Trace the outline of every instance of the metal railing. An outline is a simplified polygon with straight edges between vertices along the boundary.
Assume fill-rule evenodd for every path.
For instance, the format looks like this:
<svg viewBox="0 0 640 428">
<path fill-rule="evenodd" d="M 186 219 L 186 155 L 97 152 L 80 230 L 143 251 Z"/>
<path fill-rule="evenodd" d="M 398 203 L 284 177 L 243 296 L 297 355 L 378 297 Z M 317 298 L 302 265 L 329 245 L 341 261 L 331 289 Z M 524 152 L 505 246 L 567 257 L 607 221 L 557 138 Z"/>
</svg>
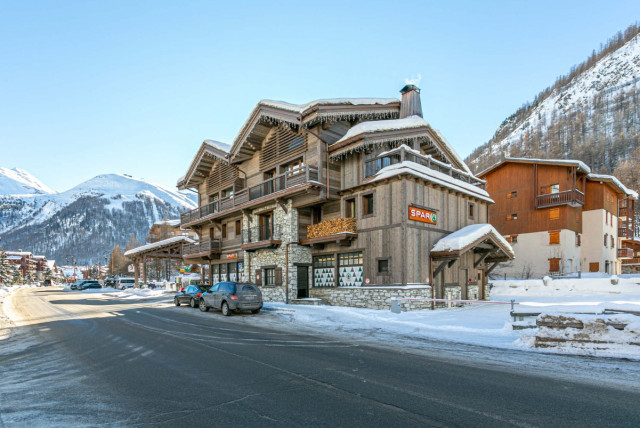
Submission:
<svg viewBox="0 0 640 428">
<path fill-rule="evenodd" d="M 192 243 L 183 244 L 182 249 L 182 255 L 189 255 L 206 253 L 217 252 L 221 251 L 221 244 L 220 240 L 216 239 L 204 239 L 204 240 L 191 244 Z"/>
<path fill-rule="evenodd" d="M 439 161 L 428 155 L 423 155 L 406 147 L 405 144 L 401 146 L 378 155 L 376 158 L 365 163 L 365 178 L 369 177 L 376 174 L 383 168 L 388 166 L 406 161 L 410 161 L 448 175 L 452 177 L 477 186 L 484 189 L 486 182 L 464 171 L 458 169 L 447 163 Z"/>
<path fill-rule="evenodd" d="M 536 208 L 542 208 L 555 206 L 568 204 L 571 205 L 577 204 L 578 205 L 584 205 L 584 194 L 580 191 L 576 189 L 554 193 L 539 195 L 536 196 L 535 205 Z"/>
<path fill-rule="evenodd" d="M 246 229 L 243 230 L 243 244 L 256 243 L 256 242 L 274 240 L 281 240 L 281 229 L 280 225 L 276 225 L 274 224 L 272 228 L 264 227 L 260 226 Z"/>
<path fill-rule="evenodd" d="M 294 170 L 287 171 L 274 177 L 237 191 L 234 195 L 229 196 L 202 206 L 198 208 L 181 214 L 181 223 L 186 224 L 195 221 L 212 214 L 223 212 L 243 204 L 299 185 L 308 183 L 312 181 L 318 182 L 319 177 L 318 168 L 308 165 L 304 165 Z"/>
</svg>

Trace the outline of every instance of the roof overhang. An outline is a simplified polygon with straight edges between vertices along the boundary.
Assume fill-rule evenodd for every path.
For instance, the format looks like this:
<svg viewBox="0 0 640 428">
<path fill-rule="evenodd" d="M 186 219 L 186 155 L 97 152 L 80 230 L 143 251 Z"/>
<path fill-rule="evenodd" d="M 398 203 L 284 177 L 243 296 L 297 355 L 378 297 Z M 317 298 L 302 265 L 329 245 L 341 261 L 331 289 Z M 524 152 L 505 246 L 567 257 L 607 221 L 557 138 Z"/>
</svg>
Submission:
<svg viewBox="0 0 640 428">
<path fill-rule="evenodd" d="M 216 146 L 215 142 L 211 140 L 205 140 L 194 157 L 185 176 L 180 179 L 177 184 L 178 189 L 183 190 L 189 188 L 193 188 L 202 183 L 215 163 L 218 162 L 229 163 L 229 153 Z"/>
<path fill-rule="evenodd" d="M 494 227 L 488 224 L 476 224 L 467 226 L 451 234 L 444 237 L 437 242 L 432 249 L 430 256 L 432 260 L 451 260 L 459 258 L 461 255 L 469 251 L 486 254 L 484 258 L 485 262 L 499 262 L 511 260 L 515 259 L 515 254 L 512 248 L 509 244 L 497 231 Z"/>
<path fill-rule="evenodd" d="M 539 159 L 517 158 L 506 158 L 475 175 L 481 178 L 497 169 L 509 163 L 549 165 L 565 166 L 577 168 L 577 171 L 588 174 L 592 171 L 584 162 L 577 160 L 553 159 Z"/>
<path fill-rule="evenodd" d="M 182 245 L 186 243 L 194 243 L 197 242 L 185 236 L 179 236 L 143 245 L 129 250 L 124 253 L 124 256 L 131 258 L 138 258 L 142 257 L 155 258 L 163 258 L 182 259 Z"/>
</svg>

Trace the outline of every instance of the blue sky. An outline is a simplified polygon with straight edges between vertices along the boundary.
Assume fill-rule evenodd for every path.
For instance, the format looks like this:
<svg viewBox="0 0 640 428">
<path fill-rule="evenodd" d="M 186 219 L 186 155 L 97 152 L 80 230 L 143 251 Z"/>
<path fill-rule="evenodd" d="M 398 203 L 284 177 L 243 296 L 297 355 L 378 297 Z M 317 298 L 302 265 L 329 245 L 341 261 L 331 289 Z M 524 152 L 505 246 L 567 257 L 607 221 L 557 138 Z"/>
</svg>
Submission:
<svg viewBox="0 0 640 428">
<path fill-rule="evenodd" d="M 640 18 L 639 1 L 499 1 L 419 2 L 337 1 L 305 2 L 119 1 L 2 1 L 0 5 L 0 166 L 24 168 L 59 192 L 101 173 L 124 173 L 172 187 L 185 171 L 203 139 L 231 142 L 259 99 L 276 99 L 300 104 L 319 98 L 358 97 L 397 97 L 405 79 L 421 75 L 422 101 L 425 119 L 438 128 L 460 154 L 466 157 L 474 148 L 490 139 L 497 126 L 508 116 L 614 35 Z"/>
</svg>

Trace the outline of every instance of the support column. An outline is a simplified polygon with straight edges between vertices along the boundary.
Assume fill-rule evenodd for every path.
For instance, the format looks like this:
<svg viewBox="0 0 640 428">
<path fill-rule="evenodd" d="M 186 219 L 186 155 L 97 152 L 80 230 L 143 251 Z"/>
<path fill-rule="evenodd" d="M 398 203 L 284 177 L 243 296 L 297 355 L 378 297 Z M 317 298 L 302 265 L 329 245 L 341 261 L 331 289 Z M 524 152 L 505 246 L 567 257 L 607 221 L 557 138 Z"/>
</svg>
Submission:
<svg viewBox="0 0 640 428">
<path fill-rule="evenodd" d="M 134 279 L 136 285 L 138 283 L 139 275 L 139 264 L 140 259 L 136 257 L 133 261 L 134 265 Z"/>
<path fill-rule="evenodd" d="M 147 263 L 146 256 L 143 256 L 142 262 L 143 264 L 143 285 L 147 283 Z M 137 280 L 136 282 L 136 286 L 138 286 Z"/>
</svg>

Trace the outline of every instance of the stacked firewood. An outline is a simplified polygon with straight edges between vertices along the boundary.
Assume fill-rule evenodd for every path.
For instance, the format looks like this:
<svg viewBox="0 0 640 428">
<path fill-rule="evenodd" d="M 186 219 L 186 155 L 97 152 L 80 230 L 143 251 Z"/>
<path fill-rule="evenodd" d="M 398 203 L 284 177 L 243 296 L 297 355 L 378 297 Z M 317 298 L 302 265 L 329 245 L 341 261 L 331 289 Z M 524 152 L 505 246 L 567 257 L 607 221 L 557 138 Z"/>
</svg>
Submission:
<svg viewBox="0 0 640 428">
<path fill-rule="evenodd" d="M 345 232 L 349 232 L 356 233 L 356 218 L 341 218 L 337 219 L 326 220 L 314 225 L 307 226 L 307 239 L 312 239 Z"/>
</svg>

